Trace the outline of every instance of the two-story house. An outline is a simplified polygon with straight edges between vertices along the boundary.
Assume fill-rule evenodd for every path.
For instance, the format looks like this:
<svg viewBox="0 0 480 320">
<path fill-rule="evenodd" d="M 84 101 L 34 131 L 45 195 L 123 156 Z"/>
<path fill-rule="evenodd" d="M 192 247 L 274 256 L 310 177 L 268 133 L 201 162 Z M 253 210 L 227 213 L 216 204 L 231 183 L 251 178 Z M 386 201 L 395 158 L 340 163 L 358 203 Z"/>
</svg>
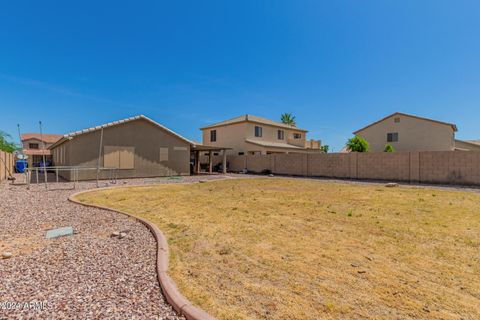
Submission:
<svg viewBox="0 0 480 320">
<path fill-rule="evenodd" d="M 41 135 L 40 133 L 27 133 L 21 135 L 22 142 L 23 148 L 23 152 L 27 157 L 29 167 L 38 166 L 41 161 L 43 161 L 43 157 L 45 154 L 46 161 L 52 163 L 52 152 L 47 148 L 64 136 L 63 135 L 55 134 L 45 134 Z"/>
<path fill-rule="evenodd" d="M 255 154 L 286 153 L 320 152 L 321 142 L 318 140 L 306 140 L 307 130 L 267 119 L 251 115 L 244 115 L 235 118 L 217 123 L 201 128 L 203 135 L 203 145 L 208 146 L 219 146 L 231 148 L 228 153 L 232 155 Z"/>
<path fill-rule="evenodd" d="M 455 133 L 458 127 L 454 124 L 418 116 L 397 112 L 390 115 L 364 127 L 354 132 L 354 134 L 365 139 L 369 144 L 371 152 L 382 152 L 387 144 L 392 145 L 396 151 L 450 151 L 456 149 Z"/>
</svg>

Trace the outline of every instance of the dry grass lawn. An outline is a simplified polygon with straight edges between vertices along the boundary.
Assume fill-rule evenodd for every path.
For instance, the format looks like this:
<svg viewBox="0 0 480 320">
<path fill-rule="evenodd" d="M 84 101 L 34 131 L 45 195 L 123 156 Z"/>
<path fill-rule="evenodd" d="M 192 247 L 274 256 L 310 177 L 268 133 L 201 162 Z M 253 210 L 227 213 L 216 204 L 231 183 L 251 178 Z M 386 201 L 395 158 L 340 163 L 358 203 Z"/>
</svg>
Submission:
<svg viewBox="0 0 480 320">
<path fill-rule="evenodd" d="M 185 296 L 202 308 L 221 319 L 403 319 L 408 318 L 451 319 L 480 319 L 480 194 L 414 187 L 386 188 L 382 186 L 348 184 L 295 179 L 259 178 L 186 185 L 165 185 L 102 190 L 82 195 L 80 201 L 104 205 L 129 212 L 152 221 L 166 234 L 171 250 L 171 263 L 169 273 Z"/>
</svg>

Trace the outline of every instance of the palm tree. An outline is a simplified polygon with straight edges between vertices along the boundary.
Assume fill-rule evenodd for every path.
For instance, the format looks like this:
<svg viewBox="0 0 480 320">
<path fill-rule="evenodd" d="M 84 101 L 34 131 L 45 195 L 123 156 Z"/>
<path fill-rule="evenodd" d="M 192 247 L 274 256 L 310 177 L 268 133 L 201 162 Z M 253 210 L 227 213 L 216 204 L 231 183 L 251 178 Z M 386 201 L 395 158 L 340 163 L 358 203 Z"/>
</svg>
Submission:
<svg viewBox="0 0 480 320">
<path fill-rule="evenodd" d="M 296 126 L 295 117 L 290 113 L 285 113 L 281 114 L 281 122 L 288 125 L 292 126 Z"/>
</svg>

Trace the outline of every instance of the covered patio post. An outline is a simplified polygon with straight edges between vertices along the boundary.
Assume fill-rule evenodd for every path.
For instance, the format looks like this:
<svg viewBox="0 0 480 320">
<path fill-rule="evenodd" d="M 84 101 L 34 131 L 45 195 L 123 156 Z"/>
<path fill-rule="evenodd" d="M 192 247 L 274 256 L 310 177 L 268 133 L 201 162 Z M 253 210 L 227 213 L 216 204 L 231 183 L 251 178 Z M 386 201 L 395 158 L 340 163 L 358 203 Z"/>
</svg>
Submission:
<svg viewBox="0 0 480 320">
<path fill-rule="evenodd" d="M 209 154 L 209 173 L 212 173 L 213 171 L 213 165 L 212 152 L 210 149 Z"/>
<path fill-rule="evenodd" d="M 225 174 L 227 173 L 227 150 L 225 149 L 223 149 L 223 153 L 222 166 L 222 173 Z"/>
<path fill-rule="evenodd" d="M 195 173 L 198 174 L 200 173 L 200 151 L 195 151 Z"/>
</svg>

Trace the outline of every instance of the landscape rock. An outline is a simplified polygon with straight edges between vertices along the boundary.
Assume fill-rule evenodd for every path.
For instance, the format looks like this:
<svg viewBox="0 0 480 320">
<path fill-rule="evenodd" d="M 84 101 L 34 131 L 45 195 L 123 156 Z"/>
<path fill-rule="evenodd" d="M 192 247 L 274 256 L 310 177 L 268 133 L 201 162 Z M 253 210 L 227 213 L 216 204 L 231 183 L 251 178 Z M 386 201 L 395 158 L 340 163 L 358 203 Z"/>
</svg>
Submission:
<svg viewBox="0 0 480 320">
<path fill-rule="evenodd" d="M 397 183 L 388 183 L 384 186 L 387 187 L 397 187 L 400 185 Z"/>
<path fill-rule="evenodd" d="M 1 276 L 0 301 L 16 301 L 20 302 L 43 301 L 47 303 L 43 310 L 37 308 L 0 310 L 0 319 L 162 319 L 183 320 L 164 299 L 158 282 L 156 270 L 156 243 L 154 237 L 146 226 L 136 220 L 115 212 L 82 206 L 68 201 L 68 196 L 79 191 L 96 188 L 96 181 L 78 182 L 74 190 L 71 183 L 51 184 L 51 191 L 46 191 L 43 185 L 32 184 L 30 190 L 20 186 L 12 186 L 7 183 L 0 183 L 0 198 L 2 202 L 0 209 L 0 243 L 16 243 L 15 251 L 4 245 L 0 252 L 0 272 Z M 72 226 L 75 231 L 75 236 L 45 239 L 45 231 L 59 226 Z M 127 231 L 136 237 L 127 237 L 128 241 L 112 241 L 108 230 Z M 128 179 L 127 184 L 143 185 L 149 181 L 145 179 Z M 189 177 L 184 180 L 198 181 L 198 177 Z M 202 178 L 219 180 L 220 176 Z M 179 183 L 174 180 L 170 181 L 164 183 Z"/>
</svg>

